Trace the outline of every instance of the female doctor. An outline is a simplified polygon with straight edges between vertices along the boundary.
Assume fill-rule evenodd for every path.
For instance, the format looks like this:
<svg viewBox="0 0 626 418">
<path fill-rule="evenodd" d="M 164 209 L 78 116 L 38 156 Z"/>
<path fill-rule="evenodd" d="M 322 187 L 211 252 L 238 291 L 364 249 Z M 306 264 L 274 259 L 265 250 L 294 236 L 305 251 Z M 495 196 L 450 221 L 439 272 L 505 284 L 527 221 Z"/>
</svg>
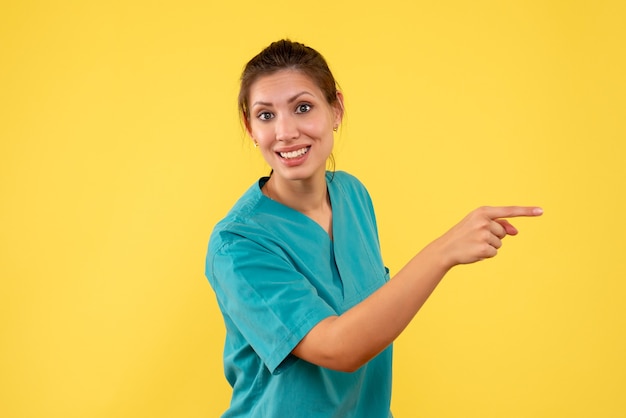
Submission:
<svg viewBox="0 0 626 418">
<path fill-rule="evenodd" d="M 344 111 L 343 97 L 323 57 L 317 51 L 296 42 L 282 40 L 269 45 L 246 65 L 241 78 L 239 109 L 247 132 L 273 171 L 270 176 L 259 179 L 243 195 L 211 234 L 205 272 L 215 292 L 225 323 L 224 373 L 233 390 L 231 404 L 222 417 L 342 417 L 390 418 L 392 345 L 451 267 L 496 256 L 505 236 L 518 232 L 505 218 L 541 215 L 540 207 L 482 207 L 470 213 L 460 222 L 413 257 L 391 280 L 381 258 L 375 216 L 368 192 L 356 178 L 344 172 L 327 172 L 326 167 Z"/>
</svg>

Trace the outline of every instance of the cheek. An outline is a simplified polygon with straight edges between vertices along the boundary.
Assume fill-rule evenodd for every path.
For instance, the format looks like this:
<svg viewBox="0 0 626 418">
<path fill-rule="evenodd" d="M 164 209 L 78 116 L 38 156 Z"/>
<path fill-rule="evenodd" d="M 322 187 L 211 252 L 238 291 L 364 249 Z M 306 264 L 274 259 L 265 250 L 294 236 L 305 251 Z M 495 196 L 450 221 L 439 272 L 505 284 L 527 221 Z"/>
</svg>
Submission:
<svg viewBox="0 0 626 418">
<path fill-rule="evenodd" d="M 271 132 L 268 128 L 262 125 L 253 123 L 250 128 L 250 129 L 249 133 L 251 137 L 259 142 L 262 142 L 267 141 Z"/>
<path fill-rule="evenodd" d="M 327 119 L 321 120 L 310 120 L 301 125 L 301 130 L 308 133 L 311 137 L 325 137 L 330 134 L 332 134 L 332 125 Z"/>
</svg>

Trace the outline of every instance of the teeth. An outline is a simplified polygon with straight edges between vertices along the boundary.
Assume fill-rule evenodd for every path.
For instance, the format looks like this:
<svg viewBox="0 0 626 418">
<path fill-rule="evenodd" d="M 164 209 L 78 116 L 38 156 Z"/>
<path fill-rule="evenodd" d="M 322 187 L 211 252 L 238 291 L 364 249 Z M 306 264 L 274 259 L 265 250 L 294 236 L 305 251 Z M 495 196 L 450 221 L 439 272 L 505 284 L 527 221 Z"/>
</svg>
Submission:
<svg viewBox="0 0 626 418">
<path fill-rule="evenodd" d="M 281 157 L 288 159 L 295 158 L 304 155 L 310 149 L 307 147 L 294 151 L 288 152 L 280 152 Z"/>
</svg>

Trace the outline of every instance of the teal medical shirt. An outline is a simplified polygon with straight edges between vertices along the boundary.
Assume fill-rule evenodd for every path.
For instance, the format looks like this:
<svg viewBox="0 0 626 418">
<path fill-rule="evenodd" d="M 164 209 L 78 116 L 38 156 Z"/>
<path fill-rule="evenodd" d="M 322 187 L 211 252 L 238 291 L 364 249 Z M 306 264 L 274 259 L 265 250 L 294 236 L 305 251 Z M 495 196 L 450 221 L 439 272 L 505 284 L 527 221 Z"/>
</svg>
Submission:
<svg viewBox="0 0 626 418">
<path fill-rule="evenodd" d="M 215 292 L 226 326 L 226 338 L 224 350 L 224 372 L 233 390 L 230 407 L 222 417 L 243 417 L 284 418 L 291 417 L 390 418 L 392 351 L 391 346 L 353 373 L 335 371 L 312 364 L 293 356 L 291 352 L 306 334 L 320 321 L 332 315 L 340 315 L 364 299 L 390 279 L 381 258 L 375 217 L 369 193 L 356 178 L 344 172 L 334 172 L 326 175 L 333 216 L 333 239 L 314 221 L 305 215 L 266 197 L 260 190 L 267 178 L 262 178 L 245 193 L 222 221 L 217 224 L 210 238 L 206 267 L 206 275 Z"/>
</svg>

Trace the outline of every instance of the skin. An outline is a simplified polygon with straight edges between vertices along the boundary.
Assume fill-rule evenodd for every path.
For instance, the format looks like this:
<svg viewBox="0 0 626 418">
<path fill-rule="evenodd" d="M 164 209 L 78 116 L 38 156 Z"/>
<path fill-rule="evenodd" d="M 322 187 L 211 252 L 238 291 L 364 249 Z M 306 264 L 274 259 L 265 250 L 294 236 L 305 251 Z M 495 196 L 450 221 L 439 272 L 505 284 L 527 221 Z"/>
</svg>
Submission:
<svg viewBox="0 0 626 418">
<path fill-rule="evenodd" d="M 504 218 L 540 216 L 543 212 L 539 207 L 510 206 L 506 207 L 482 207 L 475 210 L 413 257 L 392 279 L 363 301 L 342 315 L 328 317 L 316 325 L 293 350 L 293 354 L 300 358 L 323 367 L 346 372 L 357 370 L 392 343 L 407 326 L 448 271 L 456 265 L 472 263 L 494 257 L 503 244 L 502 240 L 508 235 L 516 235 L 519 231 Z M 328 233 L 332 234 L 332 212 L 328 198 L 324 174 L 327 160 L 333 148 L 333 129 L 340 124 L 343 113 L 343 98 L 339 92 L 336 105 L 329 104 L 313 80 L 300 72 L 284 70 L 257 80 L 250 88 L 250 118 L 245 121 L 248 134 L 258 145 L 265 159 L 275 172 L 262 190 L 267 196 L 304 213 L 320 224 Z M 292 160 L 281 158 L 277 152 L 298 150 L 309 146 L 305 156 Z"/>
<path fill-rule="evenodd" d="M 340 125 L 343 114 L 343 96 L 339 93 L 335 104 L 331 105 L 327 102 L 323 93 L 309 77 L 298 71 L 282 70 L 269 76 L 261 77 L 251 86 L 249 98 L 250 108 L 250 117 L 246 121 L 246 127 L 250 136 L 258 146 L 264 158 L 273 170 L 273 174 L 263 189 L 264 193 L 270 197 L 309 216 L 324 228 L 328 234 L 332 235 L 332 212 L 326 189 L 325 174 L 326 162 L 332 151 L 334 143 L 333 129 Z M 295 159 L 286 159 L 280 156 L 278 152 L 293 152 L 304 148 L 309 149 L 302 157 Z"/>
</svg>

